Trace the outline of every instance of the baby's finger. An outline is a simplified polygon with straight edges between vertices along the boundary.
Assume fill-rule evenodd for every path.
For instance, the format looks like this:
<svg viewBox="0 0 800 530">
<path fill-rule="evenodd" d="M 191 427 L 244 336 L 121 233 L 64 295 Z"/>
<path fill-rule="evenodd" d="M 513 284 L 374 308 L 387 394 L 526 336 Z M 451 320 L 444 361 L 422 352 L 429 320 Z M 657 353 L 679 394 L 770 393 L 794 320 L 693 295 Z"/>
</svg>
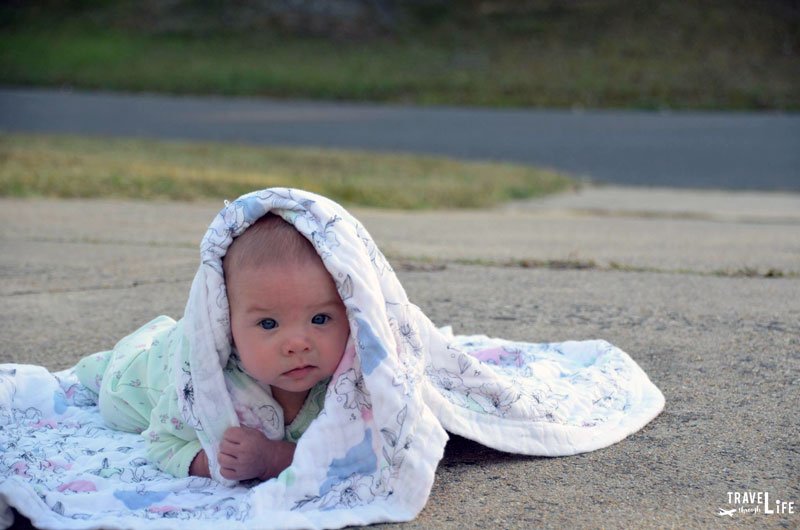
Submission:
<svg viewBox="0 0 800 530">
<path fill-rule="evenodd" d="M 239 465 L 238 459 L 235 455 L 227 453 L 220 452 L 218 457 L 218 461 L 221 467 L 234 469 Z"/>
<path fill-rule="evenodd" d="M 225 478 L 231 480 L 236 480 L 239 478 L 236 470 L 232 468 L 221 467 L 220 470 L 220 474 Z"/>
<path fill-rule="evenodd" d="M 223 441 L 228 441 L 234 444 L 240 444 L 245 437 L 245 432 L 242 428 L 238 427 L 229 427 L 225 432 L 223 436 Z"/>
<path fill-rule="evenodd" d="M 241 432 L 238 427 L 232 427 L 226 431 L 224 435 L 222 435 L 222 442 L 220 442 L 220 447 L 225 446 L 234 450 L 241 445 L 247 441 L 247 437 Z"/>
<path fill-rule="evenodd" d="M 241 463 L 234 458 L 226 455 L 224 458 L 221 454 L 219 459 L 220 471 L 223 477 L 230 479 L 241 479 Z"/>
<path fill-rule="evenodd" d="M 236 444 L 223 440 L 220 445 L 219 452 L 219 458 L 221 462 L 223 455 L 236 456 Z"/>
</svg>

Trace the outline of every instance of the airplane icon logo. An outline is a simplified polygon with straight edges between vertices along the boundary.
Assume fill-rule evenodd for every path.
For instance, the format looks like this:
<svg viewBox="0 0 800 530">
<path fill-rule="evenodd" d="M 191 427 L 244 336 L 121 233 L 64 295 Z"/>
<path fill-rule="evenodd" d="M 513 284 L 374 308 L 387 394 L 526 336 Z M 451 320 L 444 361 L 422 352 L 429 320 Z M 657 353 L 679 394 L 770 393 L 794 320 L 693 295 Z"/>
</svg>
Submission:
<svg viewBox="0 0 800 530">
<path fill-rule="evenodd" d="M 733 515 L 736 511 L 736 509 L 725 510 L 721 508 L 719 508 L 718 516 L 726 516 L 733 517 Z"/>
</svg>

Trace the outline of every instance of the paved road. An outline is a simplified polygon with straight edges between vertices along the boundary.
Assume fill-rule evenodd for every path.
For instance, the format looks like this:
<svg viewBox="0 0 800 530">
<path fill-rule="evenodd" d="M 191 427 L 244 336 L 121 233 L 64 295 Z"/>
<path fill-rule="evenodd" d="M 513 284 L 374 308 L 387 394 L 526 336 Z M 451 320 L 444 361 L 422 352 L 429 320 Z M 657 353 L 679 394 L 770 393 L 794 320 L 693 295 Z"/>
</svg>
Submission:
<svg viewBox="0 0 800 530">
<path fill-rule="evenodd" d="M 256 144 L 299 145 L 437 154 L 472 159 L 507 160 L 553 167 L 598 181 L 627 185 L 702 188 L 800 191 L 800 114 L 729 113 L 663 113 L 594 111 L 590 112 L 432 108 L 372 104 L 295 102 L 255 99 L 231 99 L 211 97 L 176 97 L 41 90 L 0 89 L 0 130 L 69 133 L 243 142 Z"/>
<path fill-rule="evenodd" d="M 456 437 L 448 444 L 427 505 L 416 521 L 375 527 L 387 530 L 508 528 L 800 528 L 800 424 L 796 421 L 800 403 L 800 204 L 799 194 L 588 188 L 580 191 L 478 212 L 391 212 L 361 209 L 354 210 L 389 256 L 409 296 L 438 324 L 452 324 L 456 333 L 478 333 L 532 341 L 603 338 L 628 351 L 666 395 L 666 410 L 641 431 L 607 449 L 572 457 L 544 459 L 507 455 Z M 73 365 L 84 354 L 105 348 L 158 313 L 181 316 L 197 261 L 197 244 L 221 202 L 193 203 L 0 198 L 0 360 L 41 364 L 55 370 Z M 728 492 L 769 492 L 770 499 L 794 502 L 794 513 L 717 515 L 719 510 L 754 507 L 729 502 Z M 506 265 L 511 258 L 529 260 L 530 268 Z"/>
</svg>

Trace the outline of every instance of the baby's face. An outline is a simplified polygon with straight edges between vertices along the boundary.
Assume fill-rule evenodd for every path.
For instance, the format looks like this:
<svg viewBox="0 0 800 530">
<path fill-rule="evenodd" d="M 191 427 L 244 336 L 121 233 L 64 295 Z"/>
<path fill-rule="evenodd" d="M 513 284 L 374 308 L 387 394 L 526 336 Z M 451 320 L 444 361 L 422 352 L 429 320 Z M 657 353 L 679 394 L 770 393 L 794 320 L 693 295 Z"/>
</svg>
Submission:
<svg viewBox="0 0 800 530">
<path fill-rule="evenodd" d="M 232 336 L 243 366 L 247 373 L 262 383 L 272 387 L 273 395 L 284 408 L 291 402 L 302 400 L 314 385 L 333 374 L 342 357 L 350 331 L 345 309 L 331 277 L 320 260 L 316 259 L 297 264 L 247 267 L 237 271 L 226 285 L 229 295 Z"/>
</svg>

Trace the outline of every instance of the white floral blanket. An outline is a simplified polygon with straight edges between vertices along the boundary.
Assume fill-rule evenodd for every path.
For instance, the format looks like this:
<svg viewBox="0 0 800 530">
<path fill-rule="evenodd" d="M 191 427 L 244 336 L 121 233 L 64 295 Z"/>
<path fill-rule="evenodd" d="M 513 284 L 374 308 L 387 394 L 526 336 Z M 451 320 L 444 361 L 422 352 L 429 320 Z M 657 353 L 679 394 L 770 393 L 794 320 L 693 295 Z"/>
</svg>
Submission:
<svg viewBox="0 0 800 530">
<path fill-rule="evenodd" d="M 201 261 L 175 341 L 175 367 L 184 419 L 197 429 L 215 479 L 178 479 L 160 472 L 143 458 L 145 441 L 140 436 L 113 431 L 104 426 L 92 396 L 69 371 L 53 374 L 41 367 L 0 364 L 0 527 L 10 524 L 8 505 L 16 508 L 40 528 L 77 529 L 100 528 L 328 528 L 413 519 L 425 505 L 449 431 L 500 450 L 531 455 L 566 456 L 607 446 L 640 429 L 662 410 L 665 398 L 629 356 L 605 341 L 531 344 L 477 336 L 457 336 L 437 327 L 409 301 L 396 276 L 364 227 L 337 203 L 311 193 L 288 189 L 269 189 L 248 194 L 227 205 L 212 222 L 201 244 Z M 329 384 L 323 411 L 300 439 L 292 465 L 277 478 L 263 483 L 234 484 L 219 477 L 216 454 L 223 431 L 238 424 L 235 399 L 227 393 L 221 370 L 230 354 L 228 307 L 220 261 L 231 241 L 268 210 L 284 217 L 312 242 L 335 281 L 348 312 L 353 342 Z M 272 439 L 283 436 L 266 424 L 263 431 Z M 146 344 L 147 329 L 137 331 Z"/>
</svg>

